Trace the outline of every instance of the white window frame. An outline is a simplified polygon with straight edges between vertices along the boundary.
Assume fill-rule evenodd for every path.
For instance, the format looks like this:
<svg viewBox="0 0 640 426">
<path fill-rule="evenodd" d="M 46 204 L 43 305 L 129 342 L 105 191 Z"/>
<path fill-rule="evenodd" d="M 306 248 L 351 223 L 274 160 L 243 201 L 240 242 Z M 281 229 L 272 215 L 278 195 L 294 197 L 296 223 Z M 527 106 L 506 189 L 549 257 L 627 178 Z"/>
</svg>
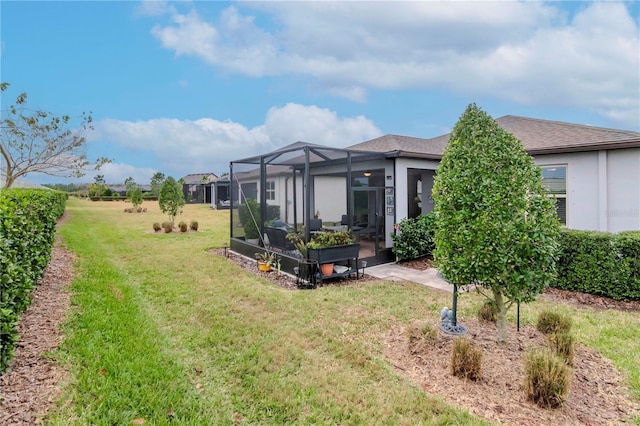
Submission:
<svg viewBox="0 0 640 426">
<path fill-rule="evenodd" d="M 275 201 L 276 197 L 275 198 L 276 188 L 275 181 L 267 181 L 266 184 L 266 200 L 269 201 Z"/>
<path fill-rule="evenodd" d="M 568 164 L 546 164 L 544 165 L 538 165 L 542 171 L 543 169 L 560 168 L 560 167 L 565 169 L 565 182 L 564 193 L 549 193 L 548 196 L 550 197 L 554 197 L 557 199 L 565 199 L 565 222 L 561 224 L 566 226 L 568 221 L 568 205 L 567 201 L 568 185 L 568 175 L 569 169 Z"/>
</svg>

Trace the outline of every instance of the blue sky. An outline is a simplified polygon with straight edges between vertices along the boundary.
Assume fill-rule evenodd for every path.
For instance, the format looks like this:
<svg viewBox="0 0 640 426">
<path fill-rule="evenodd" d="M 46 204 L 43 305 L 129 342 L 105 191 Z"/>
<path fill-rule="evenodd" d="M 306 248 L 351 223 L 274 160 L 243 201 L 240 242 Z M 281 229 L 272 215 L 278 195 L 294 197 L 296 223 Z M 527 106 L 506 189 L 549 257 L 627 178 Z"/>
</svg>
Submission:
<svg viewBox="0 0 640 426">
<path fill-rule="evenodd" d="M 640 131 L 640 2 L 236 2 L 1 1 L 0 78 L 11 84 L 2 104 L 27 91 L 30 106 L 72 116 L 91 110 L 95 126 L 87 144 L 89 158 L 105 156 L 114 160 L 100 171 L 109 183 L 117 183 L 132 175 L 138 183 L 147 183 L 156 170 L 178 178 L 188 173 L 225 172 L 231 160 L 266 152 L 299 140 L 343 148 L 388 133 L 430 138 L 449 132 L 469 103 L 475 102 L 496 119 L 507 114 Z M 37 183 L 68 182 L 73 180 L 31 173 L 26 179 Z M 93 170 L 79 181 L 93 182 Z"/>
</svg>

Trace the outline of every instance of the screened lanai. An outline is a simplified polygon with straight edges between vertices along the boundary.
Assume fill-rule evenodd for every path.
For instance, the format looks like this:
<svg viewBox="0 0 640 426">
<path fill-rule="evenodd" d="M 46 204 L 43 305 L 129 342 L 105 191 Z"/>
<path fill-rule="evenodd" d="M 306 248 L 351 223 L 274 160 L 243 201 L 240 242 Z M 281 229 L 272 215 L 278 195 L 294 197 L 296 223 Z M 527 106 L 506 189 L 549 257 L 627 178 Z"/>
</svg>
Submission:
<svg viewBox="0 0 640 426">
<path fill-rule="evenodd" d="M 232 249 L 251 257 L 258 247 L 275 247 L 283 257 L 282 267 L 286 270 L 295 266 L 296 253 L 283 237 L 265 232 L 277 228 L 300 233 L 307 242 L 317 232 L 350 229 L 361 243 L 359 258 L 372 265 L 393 260 L 389 230 L 393 230 L 394 212 L 393 185 L 394 181 L 393 162 L 383 153 L 334 148 L 302 142 L 297 142 L 272 152 L 230 162 L 230 201 L 231 211 L 230 228 Z M 255 208 L 252 214 L 251 205 Z"/>
</svg>

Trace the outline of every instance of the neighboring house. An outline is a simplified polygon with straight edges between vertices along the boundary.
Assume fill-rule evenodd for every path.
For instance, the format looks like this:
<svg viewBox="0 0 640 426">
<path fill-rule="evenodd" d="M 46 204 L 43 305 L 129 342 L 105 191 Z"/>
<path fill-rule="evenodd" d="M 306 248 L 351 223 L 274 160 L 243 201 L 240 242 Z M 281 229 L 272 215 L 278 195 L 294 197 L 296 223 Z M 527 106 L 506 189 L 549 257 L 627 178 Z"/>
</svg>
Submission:
<svg viewBox="0 0 640 426">
<path fill-rule="evenodd" d="M 116 194 L 122 196 L 126 196 L 127 190 L 127 189 L 126 185 L 122 184 L 118 185 L 108 185 L 107 188 L 111 190 L 113 194 Z M 149 185 L 140 185 L 136 184 L 136 186 L 140 188 L 143 194 L 151 192 L 151 186 Z"/>
<path fill-rule="evenodd" d="M 184 182 L 183 187 L 184 198 L 187 203 L 204 203 L 215 204 L 211 201 L 216 199 L 215 188 L 215 184 L 219 178 L 213 173 L 198 173 L 196 174 L 188 174 L 182 178 Z"/>
<path fill-rule="evenodd" d="M 394 135 L 387 135 L 340 149 L 298 142 L 270 153 L 232 162 L 230 194 L 234 206 L 245 198 L 266 199 L 266 204 L 281 205 L 281 220 L 294 225 L 307 224 L 317 211 L 323 222 L 333 223 L 343 221 L 354 230 L 368 229 L 364 236 L 374 244 L 368 255 L 360 255 L 372 264 L 394 260 L 391 252 L 394 224 L 405 218 L 418 216 L 434 209 L 431 194 L 435 174 L 449 139 L 450 134 L 428 139 Z M 542 170 L 543 183 L 556 198 L 559 218 L 568 228 L 616 232 L 640 228 L 640 133 L 506 115 L 496 120 L 500 126 L 517 137 Z M 231 227 L 232 245 L 237 228 Z M 232 208 L 232 223 L 236 214 Z"/>
<path fill-rule="evenodd" d="M 51 190 L 51 188 L 46 187 L 42 185 L 30 182 L 22 178 L 18 178 L 13 182 L 12 188 L 40 189 Z M 6 179 L 4 174 L 0 174 L 0 189 L 1 191 Z"/>
</svg>

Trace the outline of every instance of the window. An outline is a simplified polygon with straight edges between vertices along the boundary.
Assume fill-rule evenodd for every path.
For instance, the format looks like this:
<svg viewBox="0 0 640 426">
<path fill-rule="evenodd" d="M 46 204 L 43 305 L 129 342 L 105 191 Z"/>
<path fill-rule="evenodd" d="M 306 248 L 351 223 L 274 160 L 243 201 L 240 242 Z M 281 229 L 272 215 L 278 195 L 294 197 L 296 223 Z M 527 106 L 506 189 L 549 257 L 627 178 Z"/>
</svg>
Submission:
<svg viewBox="0 0 640 426">
<path fill-rule="evenodd" d="M 566 186 L 566 179 L 567 165 L 557 165 L 555 166 L 542 166 L 541 168 L 543 181 L 543 185 L 550 196 L 555 196 L 556 200 L 556 210 L 561 223 L 566 225 L 566 201 L 567 195 Z"/>
<path fill-rule="evenodd" d="M 274 201 L 275 199 L 275 181 L 267 181 L 266 184 L 266 200 L 270 201 Z"/>
</svg>

